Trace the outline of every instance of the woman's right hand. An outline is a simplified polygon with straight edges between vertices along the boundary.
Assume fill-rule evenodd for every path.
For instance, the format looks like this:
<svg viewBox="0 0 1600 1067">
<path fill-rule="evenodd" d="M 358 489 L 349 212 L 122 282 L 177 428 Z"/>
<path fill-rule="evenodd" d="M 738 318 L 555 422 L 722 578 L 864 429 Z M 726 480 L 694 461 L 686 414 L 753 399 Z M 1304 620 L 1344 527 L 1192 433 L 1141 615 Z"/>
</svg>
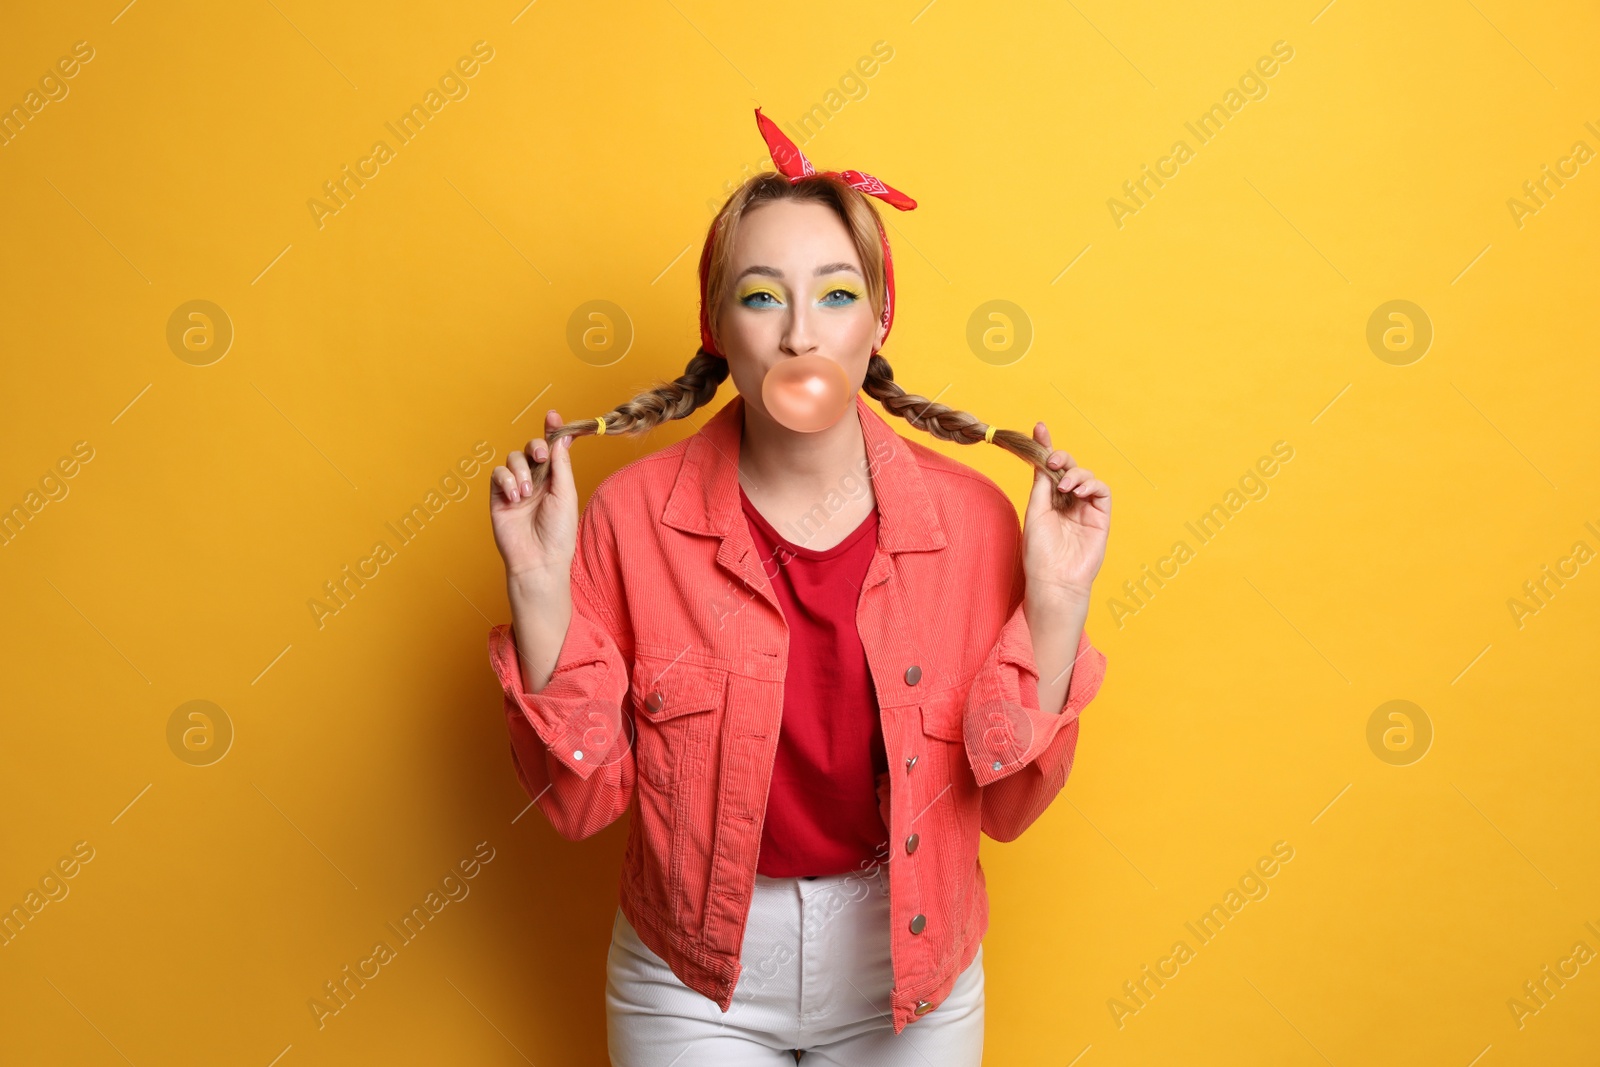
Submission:
<svg viewBox="0 0 1600 1067">
<path fill-rule="evenodd" d="M 531 440 L 522 451 L 509 454 L 505 465 L 495 467 L 491 475 L 490 508 L 494 537 L 505 564 L 508 582 L 524 575 L 568 578 L 575 550 L 578 519 L 578 504 L 569 453 L 573 436 L 565 436 L 552 448 L 543 437 Z M 563 425 L 558 411 L 548 410 L 545 422 L 548 431 Z M 542 479 L 535 479 L 536 467 L 549 463 Z"/>
</svg>

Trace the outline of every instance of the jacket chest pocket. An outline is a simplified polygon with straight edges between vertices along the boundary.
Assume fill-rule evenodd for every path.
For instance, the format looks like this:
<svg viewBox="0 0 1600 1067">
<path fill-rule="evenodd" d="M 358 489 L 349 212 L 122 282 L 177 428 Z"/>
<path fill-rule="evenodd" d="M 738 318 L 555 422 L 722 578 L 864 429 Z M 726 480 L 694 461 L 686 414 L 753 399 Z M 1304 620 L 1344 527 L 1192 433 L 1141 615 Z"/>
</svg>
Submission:
<svg viewBox="0 0 1600 1067">
<path fill-rule="evenodd" d="M 705 774 L 716 728 L 720 724 L 728 686 L 728 669 L 647 653 L 636 653 L 631 688 L 636 715 L 635 760 L 638 773 L 645 781 L 661 790 L 682 780 Z"/>
<path fill-rule="evenodd" d="M 925 735 L 947 741 L 961 743 L 965 741 L 963 716 L 964 704 L 962 692 L 956 688 L 929 696 L 920 706 L 923 731 Z"/>
<path fill-rule="evenodd" d="M 966 689 L 958 687 L 932 694 L 920 705 L 921 723 L 925 749 L 931 762 L 929 779 L 939 778 L 933 792 L 943 791 L 947 783 L 951 788 L 943 799 L 954 802 L 957 807 L 967 802 L 969 793 L 976 793 L 977 785 L 968 758 L 965 737 L 965 717 Z"/>
</svg>

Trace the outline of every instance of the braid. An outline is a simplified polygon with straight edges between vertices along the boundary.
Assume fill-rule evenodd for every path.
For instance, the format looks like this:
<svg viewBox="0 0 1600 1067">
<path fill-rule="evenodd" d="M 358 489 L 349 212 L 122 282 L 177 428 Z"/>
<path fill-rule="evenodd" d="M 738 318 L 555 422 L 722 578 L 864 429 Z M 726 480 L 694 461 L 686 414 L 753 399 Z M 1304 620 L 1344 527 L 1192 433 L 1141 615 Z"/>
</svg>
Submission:
<svg viewBox="0 0 1600 1067">
<path fill-rule="evenodd" d="M 872 354 L 862 388 L 868 395 L 879 401 L 887 412 L 902 418 L 915 427 L 943 440 L 964 444 L 984 443 L 987 437 L 994 444 L 1026 461 L 1050 478 L 1052 485 L 1058 484 L 1065 471 L 1050 470 L 1046 463 L 1051 452 L 1027 434 L 989 426 L 968 413 L 907 392 L 895 382 L 892 367 L 882 355 Z M 1073 502 L 1068 494 L 1051 492 L 1052 505 L 1058 510 L 1066 510 Z"/>
<path fill-rule="evenodd" d="M 546 441 L 552 446 L 562 436 L 643 434 L 666 422 L 684 418 L 713 399 L 719 385 L 728 377 L 729 367 L 726 360 L 712 355 L 700 348 L 680 376 L 670 383 L 659 384 L 616 407 L 600 419 L 586 419 L 568 423 L 546 433 Z M 532 476 L 536 487 L 548 476 L 549 463 L 532 465 Z"/>
</svg>

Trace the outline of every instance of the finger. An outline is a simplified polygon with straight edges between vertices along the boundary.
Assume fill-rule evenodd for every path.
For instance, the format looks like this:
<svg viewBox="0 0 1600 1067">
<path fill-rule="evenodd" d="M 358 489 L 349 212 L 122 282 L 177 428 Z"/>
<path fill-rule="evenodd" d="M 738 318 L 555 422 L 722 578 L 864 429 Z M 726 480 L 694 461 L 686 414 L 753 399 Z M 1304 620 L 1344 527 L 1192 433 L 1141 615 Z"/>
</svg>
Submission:
<svg viewBox="0 0 1600 1067">
<path fill-rule="evenodd" d="M 1087 500 L 1101 499 L 1109 502 L 1110 494 L 1109 486 L 1105 483 L 1095 479 L 1089 479 L 1075 488 L 1074 495 L 1080 499 Z"/>
<path fill-rule="evenodd" d="M 1035 467 L 1027 507 L 1029 514 L 1037 514 L 1051 509 L 1055 496 L 1056 475 L 1054 471 L 1048 471 Z"/>
<path fill-rule="evenodd" d="M 529 457 L 526 450 L 508 454 L 506 464 L 507 468 L 520 490 L 520 496 L 526 496 L 531 492 L 532 484 Z"/>
<path fill-rule="evenodd" d="M 544 430 L 542 436 L 529 441 L 524 451 L 535 465 L 546 462 L 549 457 L 549 449 L 551 442 L 550 435 L 564 424 L 558 411 L 554 409 L 548 409 L 545 415 L 544 422 Z"/>
<path fill-rule="evenodd" d="M 557 439 L 551 451 L 550 477 L 549 490 L 564 498 L 576 499 L 575 483 L 569 454 L 574 439 L 574 435 L 568 434 Z"/>
<path fill-rule="evenodd" d="M 516 476 L 505 466 L 501 465 L 494 468 L 491 474 L 491 481 L 501 498 L 508 503 L 516 503 L 519 498 Z"/>
<path fill-rule="evenodd" d="M 1056 486 L 1058 492 L 1069 493 L 1076 489 L 1085 481 L 1092 479 L 1092 473 L 1080 467 L 1071 467 L 1064 471 Z"/>
<path fill-rule="evenodd" d="M 1048 428 L 1042 420 L 1035 423 L 1034 432 L 1034 439 L 1039 443 L 1047 448 L 1051 446 L 1051 440 Z"/>
<path fill-rule="evenodd" d="M 1082 468 L 1076 468 L 1074 473 L 1079 475 L 1075 479 L 1071 490 L 1073 495 L 1083 498 L 1087 498 L 1091 496 L 1109 494 L 1109 489 L 1104 483 L 1093 477 L 1093 473 Z"/>
<path fill-rule="evenodd" d="M 1070 454 L 1060 450 L 1056 450 L 1051 453 L 1046 462 L 1048 466 L 1054 469 L 1069 468 L 1073 466 L 1074 462 Z"/>
</svg>

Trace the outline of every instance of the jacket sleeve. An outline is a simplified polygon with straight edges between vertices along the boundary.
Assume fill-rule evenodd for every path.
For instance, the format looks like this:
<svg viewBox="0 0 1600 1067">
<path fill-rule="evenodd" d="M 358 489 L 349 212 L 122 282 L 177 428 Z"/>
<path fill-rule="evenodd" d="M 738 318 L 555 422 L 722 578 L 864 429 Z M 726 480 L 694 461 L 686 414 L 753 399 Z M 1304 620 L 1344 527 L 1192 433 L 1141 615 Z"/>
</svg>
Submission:
<svg viewBox="0 0 1600 1067">
<path fill-rule="evenodd" d="M 1013 510 L 1009 536 L 1000 538 L 1002 551 L 1010 549 L 1014 563 L 1007 618 L 974 679 L 963 712 L 965 742 L 970 764 L 982 794 L 981 830 L 995 840 L 1013 841 L 1042 814 L 1064 785 L 1071 769 L 1079 730 L 1079 713 L 1099 691 L 1107 665 L 1105 655 L 1092 645 L 1086 627 L 1079 640 L 1065 701 L 1059 712 L 1039 709 L 1038 671 L 1024 607 L 1026 581 L 1022 563 L 1020 526 Z"/>
<path fill-rule="evenodd" d="M 524 692 L 512 625 L 494 625 L 488 639 L 491 664 L 503 690 L 513 763 L 522 786 L 564 838 L 581 841 L 615 822 L 631 803 L 636 773 L 628 696 L 634 646 L 620 579 L 615 539 L 602 502 L 593 497 L 581 516 L 571 574 L 572 618 L 550 680 L 537 694 Z"/>
</svg>

